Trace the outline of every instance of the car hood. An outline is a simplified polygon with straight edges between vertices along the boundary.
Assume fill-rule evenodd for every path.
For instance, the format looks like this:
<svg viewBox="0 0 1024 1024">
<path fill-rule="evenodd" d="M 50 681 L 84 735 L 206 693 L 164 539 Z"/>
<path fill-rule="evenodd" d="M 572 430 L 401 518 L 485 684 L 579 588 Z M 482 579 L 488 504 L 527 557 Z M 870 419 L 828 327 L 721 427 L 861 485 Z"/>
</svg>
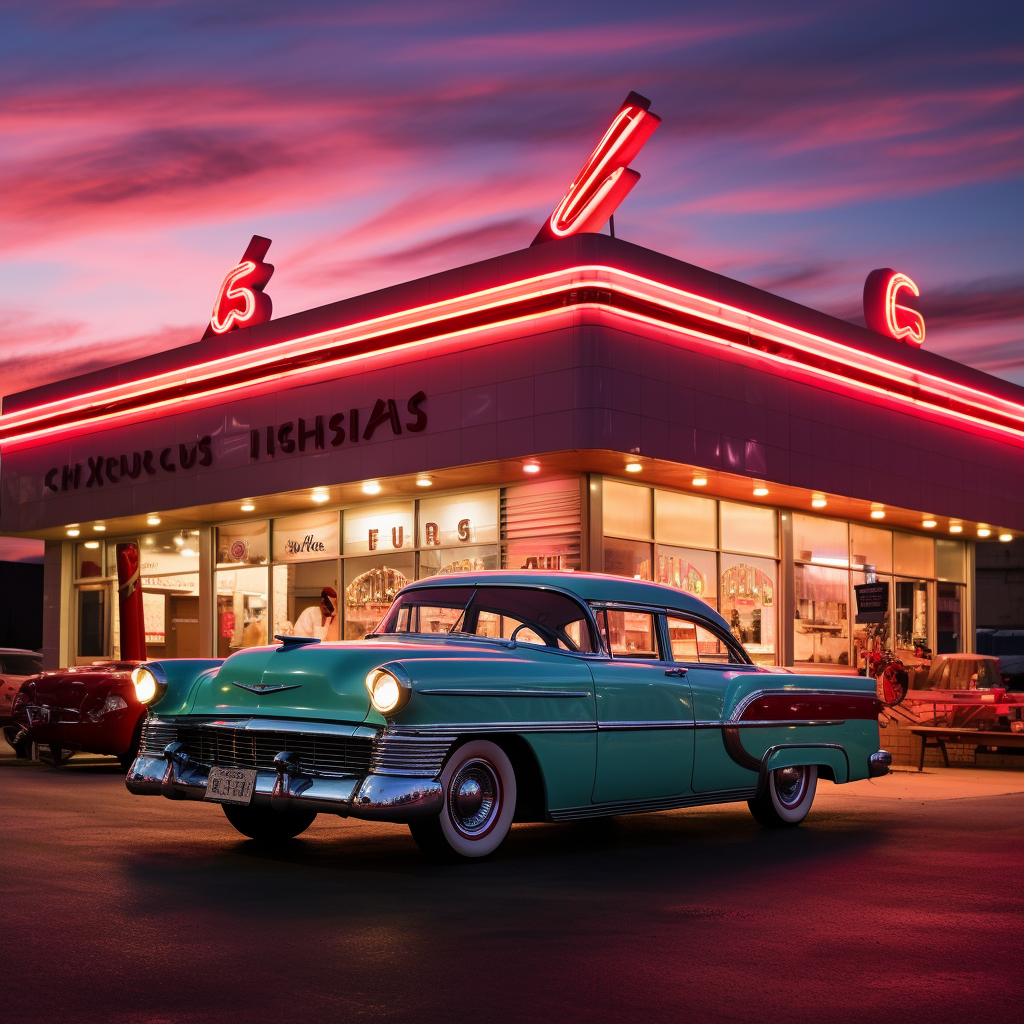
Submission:
<svg viewBox="0 0 1024 1024">
<path fill-rule="evenodd" d="M 102 704 L 108 694 L 115 693 L 121 696 L 131 705 L 138 705 L 131 679 L 131 672 L 137 663 L 113 662 L 43 672 L 29 678 L 22 684 L 21 693 L 31 703 L 44 706 L 85 711 Z"/>
<path fill-rule="evenodd" d="M 365 683 L 367 675 L 374 669 L 393 661 L 404 662 L 451 658 L 456 648 L 459 656 L 499 658 L 506 652 L 503 646 L 460 640 L 389 639 L 385 640 L 346 641 L 254 648 L 232 654 L 217 671 L 202 677 L 187 708 L 187 714 L 224 716 L 249 715 L 376 724 L 383 725 L 385 720 L 372 709 Z"/>
</svg>

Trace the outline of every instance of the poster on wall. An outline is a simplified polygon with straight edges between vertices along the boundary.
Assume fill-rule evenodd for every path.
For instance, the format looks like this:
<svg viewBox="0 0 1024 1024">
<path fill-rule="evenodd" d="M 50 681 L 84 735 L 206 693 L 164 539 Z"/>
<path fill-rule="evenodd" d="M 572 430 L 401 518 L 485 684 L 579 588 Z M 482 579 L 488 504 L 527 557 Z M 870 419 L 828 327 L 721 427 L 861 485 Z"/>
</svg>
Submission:
<svg viewBox="0 0 1024 1024">
<path fill-rule="evenodd" d="M 165 595 L 161 593 L 153 593 L 144 590 L 142 595 L 145 626 L 145 644 L 165 644 Z"/>
<path fill-rule="evenodd" d="M 340 535 L 338 514 L 334 512 L 315 512 L 274 520 L 272 548 L 274 562 L 293 562 L 337 558 L 340 554 Z"/>
</svg>

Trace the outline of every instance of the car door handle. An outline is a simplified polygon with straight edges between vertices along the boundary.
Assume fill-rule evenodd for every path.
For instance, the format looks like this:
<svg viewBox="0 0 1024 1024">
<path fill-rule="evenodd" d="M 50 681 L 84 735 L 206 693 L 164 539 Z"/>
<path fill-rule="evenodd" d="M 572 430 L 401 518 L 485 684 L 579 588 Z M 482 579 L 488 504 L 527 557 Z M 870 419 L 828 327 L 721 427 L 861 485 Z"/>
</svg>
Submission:
<svg viewBox="0 0 1024 1024">
<path fill-rule="evenodd" d="M 665 675 L 669 677 L 685 677 L 687 673 L 687 668 L 673 668 L 665 670 Z"/>
</svg>

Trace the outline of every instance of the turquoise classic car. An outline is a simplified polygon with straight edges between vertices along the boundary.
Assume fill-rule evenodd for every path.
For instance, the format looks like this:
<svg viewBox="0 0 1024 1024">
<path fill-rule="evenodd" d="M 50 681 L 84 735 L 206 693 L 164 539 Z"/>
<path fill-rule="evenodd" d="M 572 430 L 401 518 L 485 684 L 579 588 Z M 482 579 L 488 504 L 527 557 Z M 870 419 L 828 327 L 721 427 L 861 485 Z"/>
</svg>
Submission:
<svg viewBox="0 0 1024 1024">
<path fill-rule="evenodd" d="M 360 641 L 328 642 L 285 636 L 275 645 L 239 652 L 225 660 L 149 662 L 134 672 L 138 697 L 150 706 L 139 753 L 125 781 L 131 793 L 219 802 L 232 826 L 255 840 L 279 840 L 301 834 L 320 812 L 407 824 L 420 848 L 444 856 L 481 857 L 498 849 L 514 821 L 559 821 L 744 800 L 763 826 L 796 825 L 809 811 L 819 776 L 840 783 L 886 774 L 891 756 L 878 748 L 879 701 L 863 677 L 797 675 L 755 667 L 720 615 L 687 594 L 662 586 L 604 575 L 507 571 L 470 573 L 418 582 L 402 590 L 377 630 Z"/>
</svg>

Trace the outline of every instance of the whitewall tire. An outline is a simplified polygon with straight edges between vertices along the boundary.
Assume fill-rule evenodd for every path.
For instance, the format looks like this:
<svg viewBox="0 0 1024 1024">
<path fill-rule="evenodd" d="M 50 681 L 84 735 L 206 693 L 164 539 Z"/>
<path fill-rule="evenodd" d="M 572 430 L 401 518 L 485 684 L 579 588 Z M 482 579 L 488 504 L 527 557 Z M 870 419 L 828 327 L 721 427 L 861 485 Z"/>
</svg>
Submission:
<svg viewBox="0 0 1024 1024">
<path fill-rule="evenodd" d="M 812 765 L 777 769 L 770 772 L 763 793 L 747 803 L 757 822 L 767 827 L 780 827 L 797 825 L 806 818 L 815 797 L 818 768 Z"/>
<path fill-rule="evenodd" d="M 471 740 L 458 748 L 448 761 L 440 777 L 445 803 L 438 817 L 410 824 L 410 829 L 418 845 L 427 852 L 462 858 L 478 858 L 487 856 L 497 850 L 508 834 L 515 813 L 517 790 L 514 769 L 507 755 L 497 744 L 486 740 Z"/>
</svg>

